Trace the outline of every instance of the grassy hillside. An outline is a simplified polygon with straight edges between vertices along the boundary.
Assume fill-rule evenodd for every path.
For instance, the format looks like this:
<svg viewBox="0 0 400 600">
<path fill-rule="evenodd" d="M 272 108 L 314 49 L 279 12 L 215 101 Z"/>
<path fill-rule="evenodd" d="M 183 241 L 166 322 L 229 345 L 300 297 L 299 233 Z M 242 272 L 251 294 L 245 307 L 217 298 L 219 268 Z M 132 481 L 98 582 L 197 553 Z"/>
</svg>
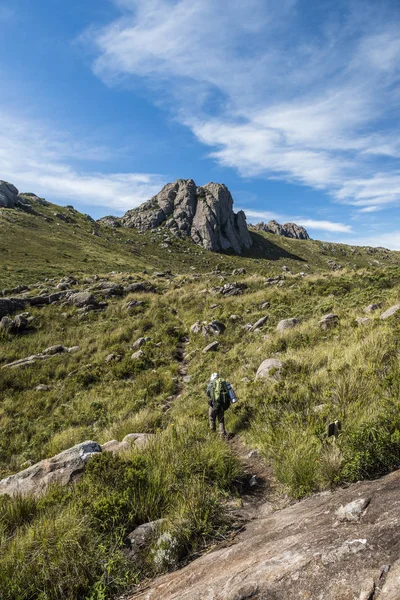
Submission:
<svg viewBox="0 0 400 600">
<path fill-rule="evenodd" d="M 297 240 L 259 232 L 252 231 L 254 246 L 245 256 L 241 257 L 206 252 L 189 241 L 179 240 L 169 235 L 168 230 L 162 227 L 155 231 L 142 234 L 133 229 L 121 228 L 114 229 L 94 222 L 91 218 L 69 208 L 47 203 L 43 206 L 27 195 L 25 199 L 29 210 L 0 209 L 0 289 L 43 280 L 47 277 L 60 277 L 70 274 L 77 275 L 121 271 L 161 270 L 169 268 L 178 273 L 194 272 L 203 273 L 217 268 L 228 271 L 242 267 L 254 273 L 270 274 L 279 273 L 284 265 L 295 272 L 304 271 L 308 272 L 325 271 L 335 267 L 335 263 L 347 268 L 375 267 L 399 264 L 400 254 L 383 249 L 353 247 L 339 244 Z M 165 235 L 171 238 L 166 248 L 162 246 Z"/>
<path fill-rule="evenodd" d="M 120 440 L 129 432 L 155 433 L 151 446 L 118 456 L 104 455 L 91 463 L 78 485 L 63 489 L 55 488 L 40 500 L 0 498 L 0 586 L 4 599 L 103 599 L 114 595 L 145 576 L 171 568 L 226 531 L 230 524 L 224 508 L 240 476 L 240 468 L 227 443 L 208 431 L 205 386 L 212 371 L 219 371 L 232 383 L 240 401 L 227 412 L 227 428 L 262 453 L 273 466 L 282 488 L 295 498 L 358 479 L 376 477 L 396 467 L 400 462 L 399 357 L 400 312 L 386 321 L 378 317 L 387 308 L 400 301 L 400 267 L 397 253 L 256 234 L 251 256 L 239 257 L 210 254 L 186 242 L 173 240 L 168 248 L 161 247 L 163 233 L 139 235 L 136 231 L 98 227 L 77 213 L 72 224 L 50 215 L 55 212 L 67 214 L 69 209 L 39 207 L 44 216 L 4 210 L 0 214 L 2 288 L 21 283 L 41 281 L 51 292 L 61 276 L 71 273 L 77 277 L 76 290 L 95 286 L 85 281 L 87 275 L 119 271 L 99 278 L 111 282 L 148 281 L 156 287 L 156 292 L 108 298 L 106 310 L 83 315 L 70 305 L 54 305 L 29 309 L 35 319 L 26 335 L 0 334 L 0 476 L 5 476 L 86 439 Z M 166 517 L 163 551 L 151 545 L 144 552 L 141 565 L 126 556 L 123 539 L 136 525 Z M 23 369 L 1 369 L 3 365 L 56 344 L 81 347 L 77 353 L 56 356 Z M 217 319 L 226 324 L 226 332 L 218 337 L 190 333 L 192 323 Z M 283 362 L 280 377 L 254 380 L 260 363 L 270 357 Z M 224 297 L 212 289 L 237 280 L 248 285 L 242 296 Z M 341 419 L 343 429 L 336 443 L 325 436 L 328 422 Z M 324 332 L 317 320 L 331 311 L 339 316 L 338 326 Z M 382 303 L 365 324 L 355 322 L 367 304 Z M 294 329 L 276 332 L 278 321 L 295 316 L 300 322 Z M 140 337 L 149 338 L 140 359 L 131 359 L 134 343 Z M 209 274 L 217 268 L 227 271 L 243 266 L 247 273 L 240 276 Z M 267 315 L 268 320 L 259 331 L 247 331 L 243 326 Z M 294 272 L 274 284 L 265 279 L 281 272 L 283 264 Z M 218 351 L 203 354 L 203 347 L 217 339 Z M 155 271 L 170 268 L 172 277 L 156 277 Z M 331 271 L 327 260 L 342 264 L 342 270 Z M 126 306 L 130 300 L 143 301 L 133 309 Z M 113 352 L 120 361 L 104 359 Z M 47 391 L 35 390 L 39 384 L 49 386 Z M 182 378 L 182 364 L 189 375 Z"/>
</svg>

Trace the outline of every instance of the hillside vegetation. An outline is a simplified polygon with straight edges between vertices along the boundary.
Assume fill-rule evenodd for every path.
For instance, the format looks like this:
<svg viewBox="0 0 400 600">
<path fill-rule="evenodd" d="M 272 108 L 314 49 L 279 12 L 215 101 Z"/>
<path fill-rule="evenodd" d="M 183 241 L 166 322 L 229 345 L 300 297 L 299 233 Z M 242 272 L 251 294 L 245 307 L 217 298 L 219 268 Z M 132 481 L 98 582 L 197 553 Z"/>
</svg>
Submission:
<svg viewBox="0 0 400 600">
<path fill-rule="evenodd" d="M 227 429 L 258 449 L 272 466 L 283 490 L 295 498 L 364 478 L 375 478 L 398 466 L 400 460 L 399 357 L 400 312 L 383 321 L 378 316 L 400 300 L 399 255 L 395 252 L 287 239 L 270 234 L 252 233 L 255 244 L 247 257 L 210 254 L 188 242 L 172 239 L 167 248 L 161 246 L 163 233 L 143 233 L 97 225 L 69 208 L 32 205 L 37 214 L 13 210 L 0 210 L 1 289 L 34 283 L 27 296 L 54 290 L 61 277 L 72 274 L 77 280 L 72 290 L 92 289 L 103 300 L 98 283 L 148 282 L 155 290 L 108 297 L 106 309 L 84 313 L 65 303 L 28 308 L 34 319 L 25 334 L 0 333 L 0 474 L 4 477 L 89 438 L 103 443 L 133 432 L 154 434 L 148 446 L 115 455 L 105 453 L 89 462 L 83 477 L 73 486 L 52 488 L 41 498 L 0 497 L 0 587 L 4 600 L 103 599 L 115 595 L 145 577 L 174 567 L 229 531 L 230 521 L 225 507 L 241 480 L 241 467 L 227 443 L 208 431 L 205 387 L 212 371 L 218 371 L 231 382 L 240 401 L 227 412 Z M 163 541 L 148 545 L 140 559 L 132 560 L 125 548 L 126 535 L 140 524 L 163 518 Z M 1 368 L 14 361 L 58 344 L 80 347 L 75 354 L 61 354 L 21 369 Z M 190 332 L 193 323 L 220 320 L 227 329 L 219 336 Z M 267 358 L 279 359 L 283 366 L 265 379 L 254 379 L 259 365 Z M 247 285 L 241 295 L 225 297 L 217 288 L 236 281 Z M 317 323 L 327 312 L 339 315 L 338 325 L 324 331 Z M 343 428 L 336 442 L 326 436 L 328 422 L 340 420 Z M 290 317 L 300 321 L 296 326 L 278 333 L 276 324 Z M 366 315 L 363 309 L 373 303 L 381 306 L 359 325 L 355 319 Z M 131 358 L 136 340 L 147 337 L 139 358 Z M 244 328 L 265 316 L 269 318 L 257 331 Z M 220 342 L 216 352 L 202 352 L 212 340 Z M 237 268 L 245 268 L 245 273 L 230 275 Z M 157 270 L 172 270 L 160 277 Z"/>
</svg>

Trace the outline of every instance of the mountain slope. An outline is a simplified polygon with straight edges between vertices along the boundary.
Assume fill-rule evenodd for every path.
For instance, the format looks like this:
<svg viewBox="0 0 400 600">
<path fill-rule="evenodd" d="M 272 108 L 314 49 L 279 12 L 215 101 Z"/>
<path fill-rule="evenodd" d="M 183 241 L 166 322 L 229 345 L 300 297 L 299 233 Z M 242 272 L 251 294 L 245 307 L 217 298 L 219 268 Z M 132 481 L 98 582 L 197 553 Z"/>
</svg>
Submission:
<svg viewBox="0 0 400 600">
<path fill-rule="evenodd" d="M 135 229 L 120 227 L 116 229 L 95 222 L 89 217 L 70 208 L 48 203 L 40 205 L 35 196 L 23 196 L 26 209 L 0 208 L 0 289 L 33 282 L 45 277 L 96 273 L 125 270 L 138 271 L 145 269 L 163 270 L 169 268 L 181 273 L 190 271 L 205 272 L 218 268 L 229 271 L 238 268 L 246 268 L 253 272 L 277 274 L 286 266 L 294 272 L 306 270 L 311 272 L 344 267 L 349 268 L 372 267 L 399 264 L 400 253 L 382 249 L 364 248 L 307 240 L 297 240 L 262 232 L 250 232 L 253 247 L 245 251 L 243 256 L 216 253 L 203 250 L 188 240 L 175 238 L 163 225 L 154 231 L 139 232 Z"/>
</svg>

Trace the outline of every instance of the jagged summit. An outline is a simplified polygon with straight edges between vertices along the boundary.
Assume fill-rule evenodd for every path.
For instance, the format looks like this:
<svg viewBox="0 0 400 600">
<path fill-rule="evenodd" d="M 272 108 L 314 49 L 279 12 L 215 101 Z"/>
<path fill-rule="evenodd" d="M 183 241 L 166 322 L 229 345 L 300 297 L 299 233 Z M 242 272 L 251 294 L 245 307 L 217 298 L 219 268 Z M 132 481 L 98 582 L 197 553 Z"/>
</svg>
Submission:
<svg viewBox="0 0 400 600">
<path fill-rule="evenodd" d="M 138 207 L 127 212 L 120 220 L 123 226 L 146 230 L 155 228 L 163 224 L 176 236 L 188 236 L 197 244 L 208 250 L 217 251 L 232 249 L 235 253 L 240 254 L 252 246 L 252 240 L 247 228 L 246 219 L 243 211 L 233 213 L 233 200 L 230 192 L 224 184 L 210 183 L 201 187 L 197 186 L 192 179 L 180 179 L 175 182 L 167 184 L 158 194 Z M 111 224 L 110 218 L 106 217 L 101 221 L 106 224 Z M 113 219 L 113 227 L 117 221 Z"/>
<path fill-rule="evenodd" d="M 254 229 L 263 231 L 286 237 L 303 240 L 311 238 L 305 228 L 294 223 L 286 223 L 282 225 L 275 221 L 276 220 L 272 220 L 267 223 L 261 222 L 253 226 Z"/>
</svg>

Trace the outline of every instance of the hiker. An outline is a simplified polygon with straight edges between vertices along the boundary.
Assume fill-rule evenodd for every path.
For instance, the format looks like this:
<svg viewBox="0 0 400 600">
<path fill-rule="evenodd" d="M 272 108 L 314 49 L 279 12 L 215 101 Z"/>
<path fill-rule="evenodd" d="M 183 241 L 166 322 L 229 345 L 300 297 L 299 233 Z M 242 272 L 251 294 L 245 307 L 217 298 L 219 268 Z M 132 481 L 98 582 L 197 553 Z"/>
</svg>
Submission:
<svg viewBox="0 0 400 600">
<path fill-rule="evenodd" d="M 209 423 L 211 431 L 216 431 L 216 421 L 218 418 L 219 428 L 219 433 L 221 437 L 225 437 L 227 434 L 225 428 L 224 414 L 231 404 L 232 403 L 236 402 L 236 397 L 230 384 L 222 379 L 219 373 L 212 373 L 206 392 L 209 399 Z"/>
</svg>

